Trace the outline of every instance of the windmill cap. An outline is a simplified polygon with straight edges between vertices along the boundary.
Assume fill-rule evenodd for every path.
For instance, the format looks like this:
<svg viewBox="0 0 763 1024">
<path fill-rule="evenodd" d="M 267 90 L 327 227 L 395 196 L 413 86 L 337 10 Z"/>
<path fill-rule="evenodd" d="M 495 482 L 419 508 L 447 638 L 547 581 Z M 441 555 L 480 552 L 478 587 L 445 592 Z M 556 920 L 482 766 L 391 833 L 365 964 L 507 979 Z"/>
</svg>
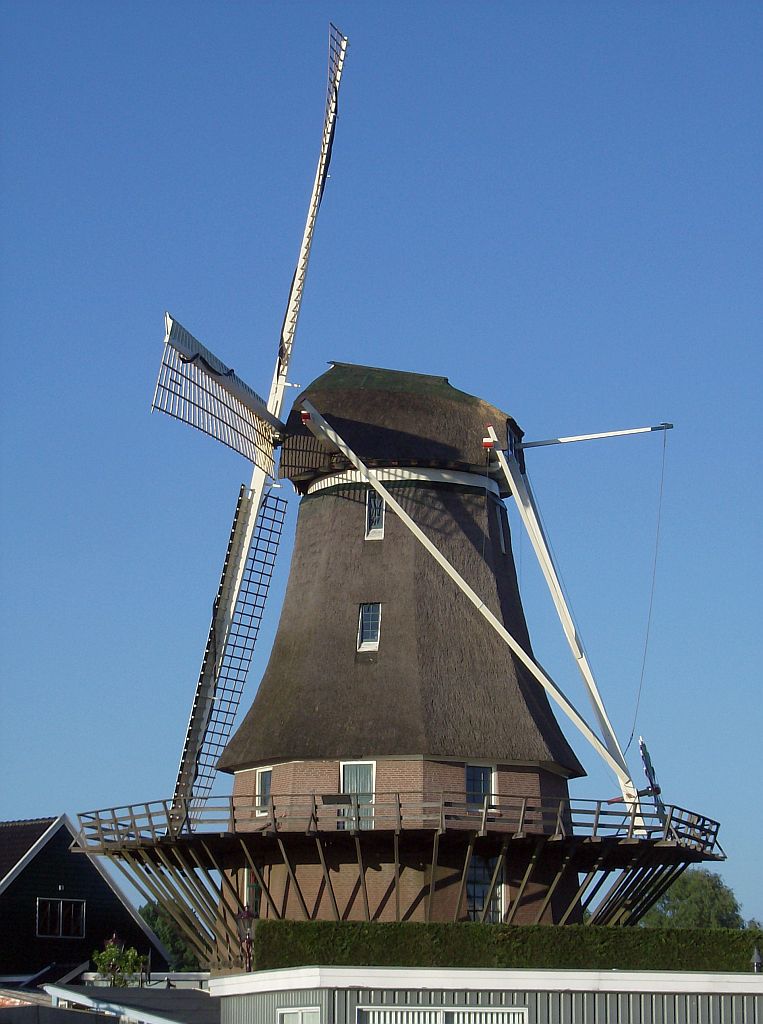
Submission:
<svg viewBox="0 0 763 1024">
<path fill-rule="evenodd" d="M 483 400 L 452 387 L 446 377 L 386 369 L 332 361 L 330 369 L 315 380 L 298 396 L 288 420 L 283 443 L 280 472 L 302 490 L 319 475 L 337 472 L 339 456 L 314 438 L 304 425 L 300 404 L 304 399 L 311 403 L 364 462 L 374 467 L 387 466 L 431 467 L 484 473 L 486 461 L 483 439 L 488 425 L 495 427 L 500 447 L 508 448 L 508 429 L 521 439 L 523 433 L 512 417 Z"/>
</svg>

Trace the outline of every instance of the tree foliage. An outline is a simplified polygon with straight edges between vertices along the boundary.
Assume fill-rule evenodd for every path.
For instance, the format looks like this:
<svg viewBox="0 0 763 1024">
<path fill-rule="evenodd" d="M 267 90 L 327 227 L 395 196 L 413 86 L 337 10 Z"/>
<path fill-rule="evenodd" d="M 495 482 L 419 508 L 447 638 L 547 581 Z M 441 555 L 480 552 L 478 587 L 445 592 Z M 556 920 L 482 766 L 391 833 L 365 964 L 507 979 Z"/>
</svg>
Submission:
<svg viewBox="0 0 763 1024">
<path fill-rule="evenodd" d="M 642 923 L 645 927 L 668 928 L 725 928 L 740 929 L 748 926 L 742 915 L 740 905 L 733 892 L 716 873 L 701 867 L 685 871 L 643 918 Z M 750 922 L 751 926 L 755 927 L 755 922 Z"/>
<path fill-rule="evenodd" d="M 92 957 L 94 963 L 99 974 L 109 977 L 110 985 L 116 987 L 127 987 L 132 976 L 140 972 L 144 964 L 143 959 L 134 947 L 126 948 L 114 937 L 106 942 L 103 949 L 94 951 Z"/>
<path fill-rule="evenodd" d="M 176 924 L 163 908 L 156 902 L 152 901 L 139 908 L 139 913 L 154 932 L 170 954 L 169 968 L 173 971 L 198 971 L 200 967 L 198 957 L 193 947 L 189 944 Z"/>
</svg>

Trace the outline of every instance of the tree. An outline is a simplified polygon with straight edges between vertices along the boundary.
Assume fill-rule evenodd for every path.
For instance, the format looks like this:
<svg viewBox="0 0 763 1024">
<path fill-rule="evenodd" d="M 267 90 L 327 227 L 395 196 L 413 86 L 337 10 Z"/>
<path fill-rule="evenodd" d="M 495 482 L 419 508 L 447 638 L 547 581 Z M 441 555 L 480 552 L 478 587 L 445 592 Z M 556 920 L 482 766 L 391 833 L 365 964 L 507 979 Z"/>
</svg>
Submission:
<svg viewBox="0 0 763 1024">
<path fill-rule="evenodd" d="M 169 966 L 172 971 L 198 971 L 200 967 L 197 953 L 189 943 L 173 920 L 158 903 L 152 901 L 139 908 L 139 913 L 154 932 L 171 955 Z"/>
<path fill-rule="evenodd" d="M 137 974 L 143 969 L 144 960 L 134 947 L 124 948 L 115 935 L 110 939 L 106 941 L 102 950 L 93 952 L 92 958 L 99 974 L 109 977 L 111 986 L 118 987 L 127 987 L 131 976 Z"/>
<path fill-rule="evenodd" d="M 706 869 L 700 868 L 685 871 L 648 912 L 640 923 L 646 927 L 675 928 L 706 928 L 721 927 L 738 929 L 747 927 L 739 903 L 731 889 L 721 880 L 720 876 Z"/>
</svg>

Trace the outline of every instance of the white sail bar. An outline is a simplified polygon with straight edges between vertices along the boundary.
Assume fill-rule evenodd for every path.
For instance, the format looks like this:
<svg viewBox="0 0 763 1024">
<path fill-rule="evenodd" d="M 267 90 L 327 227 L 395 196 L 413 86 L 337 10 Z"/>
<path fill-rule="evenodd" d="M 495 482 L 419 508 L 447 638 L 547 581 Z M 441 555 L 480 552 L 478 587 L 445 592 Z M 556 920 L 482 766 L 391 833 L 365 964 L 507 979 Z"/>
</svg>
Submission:
<svg viewBox="0 0 763 1024">
<path fill-rule="evenodd" d="M 395 513 L 507 645 L 536 681 L 563 712 L 602 758 L 616 776 L 623 792 L 633 785 L 621 759 L 614 757 L 596 733 L 545 671 L 519 643 L 395 499 L 379 478 L 378 474 L 368 468 L 309 402 L 303 399 L 301 406 L 305 414 L 305 424 L 318 439 L 327 442 L 341 452 Z"/>
<path fill-rule="evenodd" d="M 164 349 L 152 407 L 194 427 L 234 449 L 272 478 L 274 474 L 273 437 L 282 431 L 283 425 L 268 409 L 264 400 L 171 316 L 165 312 L 166 333 Z"/>
<path fill-rule="evenodd" d="M 515 448 L 519 450 L 536 447 L 614 437 L 658 431 L 665 431 L 673 428 L 673 424 L 665 422 L 658 425 L 580 435 L 527 442 L 515 442 Z"/>
<path fill-rule="evenodd" d="M 338 96 L 348 39 L 331 23 L 329 29 L 329 51 L 327 95 L 321 147 L 300 250 L 289 294 L 281 332 L 277 359 L 267 407 L 276 417 L 280 414 L 305 283 L 315 225 L 329 170 L 338 109 Z"/>
<path fill-rule="evenodd" d="M 571 612 L 565 599 L 555 564 L 546 539 L 528 479 L 522 472 L 518 462 L 511 453 L 507 456 L 500 448 L 495 430 L 488 426 L 488 436 L 506 481 L 515 499 L 518 511 L 529 537 L 547 584 L 568 643 L 581 674 L 607 749 L 612 759 L 617 762 L 621 769 L 620 781 L 624 799 L 630 803 L 638 799 L 635 785 L 630 778 L 625 758 L 609 718 Z"/>
</svg>

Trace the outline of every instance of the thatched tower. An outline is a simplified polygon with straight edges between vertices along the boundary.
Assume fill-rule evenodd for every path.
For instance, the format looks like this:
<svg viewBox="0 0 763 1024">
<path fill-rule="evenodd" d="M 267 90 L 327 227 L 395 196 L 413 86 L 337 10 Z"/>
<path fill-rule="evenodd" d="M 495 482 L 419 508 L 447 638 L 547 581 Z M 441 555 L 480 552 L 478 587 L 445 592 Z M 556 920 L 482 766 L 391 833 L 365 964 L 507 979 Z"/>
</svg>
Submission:
<svg viewBox="0 0 763 1024">
<path fill-rule="evenodd" d="M 280 804 L 287 798 L 355 793 L 368 826 L 399 793 L 407 804 L 447 802 L 482 809 L 485 800 L 509 796 L 558 800 L 567 796 L 567 778 L 584 774 L 538 686 L 394 515 L 385 515 L 374 494 L 336 454 L 321 447 L 293 411 L 283 445 L 281 471 L 302 495 L 289 580 L 275 644 L 253 705 L 219 761 L 219 768 L 235 774 L 234 798 Z M 368 465 L 376 469 L 407 510 L 517 638 L 531 649 L 518 589 L 506 512 L 498 483 L 488 475 L 481 440 L 488 422 L 506 439 L 507 414 L 454 388 L 444 378 L 336 363 L 299 397 L 308 399 Z M 400 855 L 409 903 L 402 916 L 453 919 L 463 849 L 449 865 L 446 849 L 441 850 L 436 897 L 427 902 L 429 857 L 409 843 Z M 299 886 L 315 900 L 324 875 L 311 840 L 309 858 L 295 849 L 292 863 Z M 462 915 L 473 916 L 479 893 L 477 876 L 491 878 L 490 860 L 474 852 Z M 367 900 L 376 907 L 391 883 L 391 852 L 372 852 L 379 864 Z M 286 893 L 287 869 L 282 864 L 269 870 L 269 890 L 299 915 L 296 895 Z M 342 844 L 332 843 L 325 852 L 341 876 Z M 362 917 L 365 911 L 359 898 L 349 902 L 341 916 Z M 376 916 L 395 917 L 395 907 L 385 904 Z M 332 915 L 328 894 L 317 915 Z M 535 900 L 527 900 L 527 916 L 538 913 Z M 353 888 L 358 871 L 347 869 L 347 882 Z M 334 815 L 350 814 L 340 803 Z M 552 900 L 543 919 L 553 917 Z"/>
</svg>

